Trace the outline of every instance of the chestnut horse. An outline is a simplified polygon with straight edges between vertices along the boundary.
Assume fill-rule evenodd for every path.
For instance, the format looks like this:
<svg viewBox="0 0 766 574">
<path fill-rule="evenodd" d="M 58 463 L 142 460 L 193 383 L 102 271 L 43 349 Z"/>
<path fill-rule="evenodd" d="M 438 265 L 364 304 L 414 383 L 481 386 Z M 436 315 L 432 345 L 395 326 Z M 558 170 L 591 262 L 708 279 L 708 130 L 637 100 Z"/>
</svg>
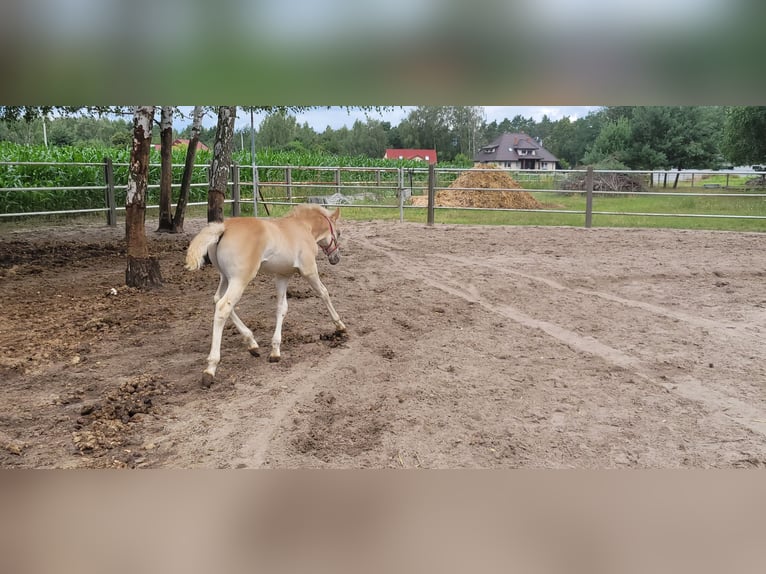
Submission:
<svg viewBox="0 0 766 574">
<path fill-rule="evenodd" d="M 246 287 L 260 271 L 276 275 L 277 297 L 276 325 L 272 340 L 269 362 L 279 361 L 282 324 L 288 308 L 286 293 L 289 279 L 296 271 L 306 278 L 325 304 L 338 332 L 345 332 L 346 328 L 332 304 L 327 290 L 320 280 L 317 268 L 316 257 L 320 246 L 332 266 L 340 261 L 338 220 L 340 213 L 338 208 L 332 212 L 317 204 L 297 204 L 286 216 L 270 219 L 248 218 L 231 218 L 222 223 L 210 223 L 191 241 L 186 254 L 186 269 L 195 270 L 203 267 L 206 255 L 220 273 L 220 281 L 214 297 L 215 310 L 211 348 L 201 384 L 208 387 L 214 380 L 216 369 L 220 361 L 220 351 L 223 328 L 229 317 L 247 342 L 250 353 L 258 357 L 259 348 L 251 330 L 243 323 L 234 310 Z"/>
</svg>

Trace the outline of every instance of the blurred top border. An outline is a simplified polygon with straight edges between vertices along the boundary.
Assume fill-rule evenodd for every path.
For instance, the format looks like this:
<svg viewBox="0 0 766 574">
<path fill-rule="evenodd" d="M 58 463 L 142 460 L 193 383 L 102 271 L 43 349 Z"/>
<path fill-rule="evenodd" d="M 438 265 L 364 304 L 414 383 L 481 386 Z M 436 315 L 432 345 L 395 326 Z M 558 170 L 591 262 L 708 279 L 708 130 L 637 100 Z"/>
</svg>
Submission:
<svg viewBox="0 0 766 574">
<path fill-rule="evenodd" d="M 759 28 L 764 8 L 745 0 L 681 0 L 671 3 L 647 0 L 639 6 L 625 1 L 567 2 L 552 0 L 543 4 L 481 0 L 471 3 L 429 0 L 390 0 L 385 3 L 349 2 L 345 0 L 267 0 L 255 3 L 227 0 L 208 4 L 175 0 L 116 2 L 112 0 L 11 0 L 0 23 L 0 105 L 128 105 L 147 101 L 184 104 L 301 105 L 494 105 L 527 104 L 546 105 L 763 104 L 766 88 Z"/>
</svg>

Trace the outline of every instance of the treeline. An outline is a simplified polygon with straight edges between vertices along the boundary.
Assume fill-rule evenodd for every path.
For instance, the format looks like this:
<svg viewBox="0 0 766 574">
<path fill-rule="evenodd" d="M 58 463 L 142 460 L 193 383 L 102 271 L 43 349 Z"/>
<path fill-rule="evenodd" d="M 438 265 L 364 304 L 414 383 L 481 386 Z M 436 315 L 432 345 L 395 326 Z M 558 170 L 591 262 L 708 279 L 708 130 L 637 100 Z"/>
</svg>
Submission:
<svg viewBox="0 0 766 574">
<path fill-rule="evenodd" d="M 419 106 L 397 125 L 373 119 L 355 121 L 352 126 L 318 132 L 306 123 L 300 124 L 294 115 L 284 110 L 268 114 L 256 128 L 255 147 L 258 152 L 293 152 L 303 155 L 381 158 L 386 148 L 436 148 L 440 162 L 470 166 L 475 150 L 505 132 L 522 132 L 539 139 L 559 159 L 561 168 L 575 168 L 590 165 L 604 169 L 715 169 L 729 166 L 766 163 L 766 107 L 680 106 L 606 106 L 582 118 L 553 120 L 546 115 L 539 121 L 519 115 L 499 121 L 486 122 L 482 107 L 458 106 Z M 47 119 L 43 130 L 43 119 L 0 122 L 0 140 L 22 144 L 42 144 L 44 132 L 51 146 L 101 146 L 128 149 L 132 125 L 125 119 L 82 117 L 63 117 Z M 250 153 L 250 124 L 243 116 L 233 139 L 234 153 Z M 201 129 L 200 140 L 210 148 L 215 141 L 215 127 Z M 191 125 L 176 131 L 176 137 L 189 138 Z"/>
</svg>

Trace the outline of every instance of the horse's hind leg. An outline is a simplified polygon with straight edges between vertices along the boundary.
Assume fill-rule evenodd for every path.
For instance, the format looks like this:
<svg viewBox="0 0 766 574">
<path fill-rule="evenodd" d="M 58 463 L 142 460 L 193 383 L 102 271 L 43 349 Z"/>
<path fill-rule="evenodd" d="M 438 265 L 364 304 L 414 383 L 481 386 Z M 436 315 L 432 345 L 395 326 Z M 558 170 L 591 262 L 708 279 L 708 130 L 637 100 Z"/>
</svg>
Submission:
<svg viewBox="0 0 766 574">
<path fill-rule="evenodd" d="M 244 338 L 248 346 L 249 352 L 254 356 L 259 356 L 259 347 L 252 332 L 240 319 L 233 308 L 232 308 L 230 316 L 234 325 Z M 214 296 L 214 303 L 218 303 L 228 287 L 228 280 L 221 274 L 219 285 L 215 295 Z"/>
<path fill-rule="evenodd" d="M 237 304 L 244 291 L 245 285 L 241 281 L 233 280 L 229 280 L 228 286 L 216 303 L 213 325 L 213 334 L 210 352 L 207 359 L 208 365 L 203 374 L 203 385 L 208 386 L 213 382 L 216 370 L 220 360 L 220 351 L 223 329 L 227 320 L 232 314 L 234 306 Z"/>
<path fill-rule="evenodd" d="M 336 328 L 336 332 L 346 332 L 346 325 L 341 321 L 340 317 L 333 306 L 329 295 L 328 291 L 321 281 L 317 272 L 314 270 L 304 274 L 304 276 L 325 304 L 331 316 Z"/>
<path fill-rule="evenodd" d="M 289 277 L 278 276 L 276 280 L 277 298 L 276 323 L 275 330 L 272 338 L 271 351 L 269 358 L 270 363 L 279 361 L 281 357 L 280 350 L 282 336 L 281 335 L 283 321 L 288 309 L 288 304 L 286 295 Z"/>
</svg>

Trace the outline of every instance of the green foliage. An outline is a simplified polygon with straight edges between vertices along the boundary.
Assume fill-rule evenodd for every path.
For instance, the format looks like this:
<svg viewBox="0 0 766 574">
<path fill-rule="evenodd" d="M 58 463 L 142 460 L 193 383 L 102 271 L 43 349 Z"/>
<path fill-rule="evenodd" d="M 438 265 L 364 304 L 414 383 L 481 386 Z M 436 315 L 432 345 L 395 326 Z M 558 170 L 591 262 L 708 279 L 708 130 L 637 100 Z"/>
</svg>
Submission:
<svg viewBox="0 0 766 574">
<path fill-rule="evenodd" d="M 733 107 L 726 109 L 725 132 L 722 147 L 725 156 L 733 163 L 737 165 L 756 164 L 766 163 L 766 106 L 751 106 L 749 107 Z"/>
<path fill-rule="evenodd" d="M 618 161 L 632 169 L 701 169 L 715 167 L 719 157 L 719 134 L 724 126 L 720 108 L 708 108 L 693 106 L 646 106 L 632 107 L 619 106 L 606 108 L 603 112 L 606 121 L 583 161 L 594 163 L 607 158 Z"/>
<path fill-rule="evenodd" d="M 623 167 L 599 167 L 599 169 L 626 169 L 624 161 L 628 158 L 631 141 L 631 121 L 624 117 L 620 117 L 603 125 L 599 134 L 582 159 L 584 164 L 604 166 L 609 165 L 619 165 Z"/>
</svg>

